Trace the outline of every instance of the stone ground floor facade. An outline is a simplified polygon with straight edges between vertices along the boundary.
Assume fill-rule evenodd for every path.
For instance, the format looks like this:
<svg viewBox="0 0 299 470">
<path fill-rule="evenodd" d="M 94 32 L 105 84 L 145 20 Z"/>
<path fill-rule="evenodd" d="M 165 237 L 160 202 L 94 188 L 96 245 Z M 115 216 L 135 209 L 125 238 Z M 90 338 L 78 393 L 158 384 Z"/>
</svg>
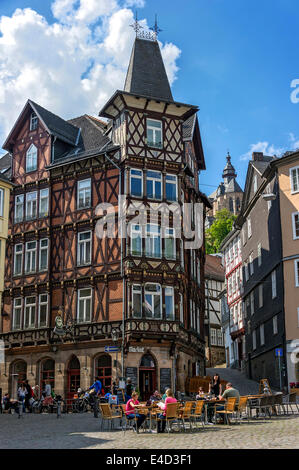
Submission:
<svg viewBox="0 0 299 470">
<path fill-rule="evenodd" d="M 111 384 L 122 376 L 121 344 L 118 352 L 105 352 L 105 346 L 111 345 L 111 341 L 105 343 L 93 341 L 93 342 L 75 344 L 71 343 L 40 346 L 19 349 L 6 350 L 5 363 L 1 364 L 0 375 L 0 386 L 3 394 L 9 392 L 14 398 L 19 383 L 27 378 L 31 386 L 38 385 L 42 391 L 46 384 L 50 384 L 55 393 L 60 394 L 64 397 L 71 400 L 79 388 L 86 390 L 94 381 L 94 376 L 99 376 L 104 388 L 110 388 Z M 184 392 L 186 378 L 192 375 L 204 373 L 204 357 L 188 350 L 172 348 L 170 342 L 144 341 L 135 343 L 131 342 L 124 355 L 124 375 L 126 379 L 130 377 L 134 386 L 138 389 L 143 399 L 147 399 L 152 392 L 157 389 L 163 392 L 167 387 Z"/>
</svg>

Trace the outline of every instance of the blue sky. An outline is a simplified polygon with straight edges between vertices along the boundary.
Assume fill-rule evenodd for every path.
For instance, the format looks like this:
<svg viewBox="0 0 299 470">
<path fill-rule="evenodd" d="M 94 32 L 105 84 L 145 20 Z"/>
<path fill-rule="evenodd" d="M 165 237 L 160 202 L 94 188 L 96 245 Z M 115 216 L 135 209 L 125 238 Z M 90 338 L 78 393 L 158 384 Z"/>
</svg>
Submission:
<svg viewBox="0 0 299 470">
<path fill-rule="evenodd" d="M 182 2 L 178 0 L 147 0 L 144 7 L 138 9 L 140 19 L 146 17 L 150 26 L 154 21 L 154 14 L 157 13 L 160 26 L 163 31 L 160 35 L 161 42 L 172 42 L 182 51 L 175 63 L 179 67 L 177 78 L 172 85 L 173 95 L 176 100 L 198 105 L 200 107 L 199 118 L 206 161 L 207 171 L 201 174 L 202 191 L 210 194 L 220 182 L 228 148 L 232 157 L 232 161 L 238 173 L 238 182 L 244 187 L 247 165 L 246 154 L 253 148 L 259 149 L 263 148 L 273 153 L 282 152 L 299 146 L 299 130 L 298 126 L 299 104 L 292 104 L 290 97 L 292 80 L 299 79 L 298 45 L 299 37 L 298 0 L 186 0 Z M 50 8 L 54 0 L 0 0 L 0 16 L 4 15 L 11 16 L 17 8 L 29 7 L 45 17 L 50 24 L 55 21 Z"/>
</svg>

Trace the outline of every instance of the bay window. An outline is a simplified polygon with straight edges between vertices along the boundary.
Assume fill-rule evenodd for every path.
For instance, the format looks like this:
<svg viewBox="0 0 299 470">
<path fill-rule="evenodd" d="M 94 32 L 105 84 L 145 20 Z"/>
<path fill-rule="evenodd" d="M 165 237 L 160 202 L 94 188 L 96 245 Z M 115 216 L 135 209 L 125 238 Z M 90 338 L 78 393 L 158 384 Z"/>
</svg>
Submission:
<svg viewBox="0 0 299 470">
<path fill-rule="evenodd" d="M 174 291 L 173 287 L 166 287 L 165 290 L 165 304 L 166 320 L 174 320 L 175 318 L 174 296 Z"/>
<path fill-rule="evenodd" d="M 141 285 L 133 285 L 132 290 L 132 314 L 134 318 L 141 318 L 142 316 L 142 290 Z"/>
<path fill-rule="evenodd" d="M 147 224 L 145 246 L 146 256 L 160 258 L 161 256 L 161 230 L 159 226 L 151 224 Z"/>
<path fill-rule="evenodd" d="M 161 287 L 159 284 L 147 283 L 145 286 L 145 314 L 147 318 L 157 319 L 161 319 L 162 315 L 161 292 Z"/>
<path fill-rule="evenodd" d="M 142 254 L 142 230 L 140 225 L 131 225 L 131 254 L 135 256 L 141 256 Z"/>
<path fill-rule="evenodd" d="M 162 197 L 162 175 L 160 172 L 148 170 L 146 176 L 146 187 L 147 197 L 151 199 L 159 199 L 159 201 Z"/>
<path fill-rule="evenodd" d="M 175 260 L 176 258 L 176 245 L 175 230 L 172 228 L 166 228 L 165 231 L 164 246 L 165 244 L 165 258 Z"/>
<path fill-rule="evenodd" d="M 166 199 L 169 201 L 177 201 L 177 176 L 168 174 L 166 174 Z"/>
</svg>

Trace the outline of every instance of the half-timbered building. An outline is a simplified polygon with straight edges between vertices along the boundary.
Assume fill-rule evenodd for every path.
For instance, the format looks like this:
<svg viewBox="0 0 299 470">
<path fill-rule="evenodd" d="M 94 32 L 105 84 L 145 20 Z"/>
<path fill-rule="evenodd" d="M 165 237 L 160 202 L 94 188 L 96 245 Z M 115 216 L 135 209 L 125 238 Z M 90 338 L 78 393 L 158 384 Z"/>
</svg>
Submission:
<svg viewBox="0 0 299 470">
<path fill-rule="evenodd" d="M 145 399 L 154 389 L 171 386 L 176 390 L 184 391 L 186 377 L 204 372 L 204 286 L 203 282 L 204 248 L 200 243 L 187 250 L 188 237 L 178 236 L 171 205 L 181 210 L 180 227 L 188 217 L 184 217 L 183 203 L 201 203 L 204 207 L 202 219 L 190 210 L 190 228 L 197 235 L 202 231 L 205 209 L 209 202 L 199 189 L 198 173 L 205 168 L 196 106 L 174 102 L 157 40 L 136 37 L 123 91 L 116 91 L 100 112 L 99 119 L 86 115 L 66 121 L 29 100 L 3 146 L 12 156 L 12 180 L 15 185 L 11 196 L 1 330 L 6 349 L 6 362 L 1 367 L 1 387 L 13 393 L 17 383 L 26 376 L 32 385 L 50 383 L 56 392 L 70 398 L 79 386 L 86 390 L 96 374 L 107 388 L 115 378 L 129 377 Z M 169 224 L 164 223 L 163 214 L 169 212 Z M 143 224 L 137 217 L 144 213 Z"/>
</svg>

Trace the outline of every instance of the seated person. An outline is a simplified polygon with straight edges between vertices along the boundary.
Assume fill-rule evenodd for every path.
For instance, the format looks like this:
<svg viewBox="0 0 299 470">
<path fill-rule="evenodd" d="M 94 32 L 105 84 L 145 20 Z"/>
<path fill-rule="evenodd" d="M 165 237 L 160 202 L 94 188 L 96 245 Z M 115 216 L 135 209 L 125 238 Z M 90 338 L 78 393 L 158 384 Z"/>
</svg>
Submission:
<svg viewBox="0 0 299 470">
<path fill-rule="evenodd" d="M 199 387 L 198 394 L 196 396 L 196 400 L 198 400 L 204 398 L 205 394 L 204 389 L 203 391 L 203 387 Z"/>
<path fill-rule="evenodd" d="M 238 404 L 240 396 L 239 392 L 237 389 L 233 388 L 232 384 L 229 381 L 226 385 L 226 389 L 223 393 L 223 394 L 219 396 L 220 401 L 221 400 L 229 398 L 237 398 L 236 405 Z M 217 411 L 220 411 L 225 409 L 225 407 L 223 406 L 217 406 Z M 221 414 L 223 421 L 224 419 L 224 415 Z M 229 418 L 228 421 L 229 423 Z"/>
<path fill-rule="evenodd" d="M 158 433 L 162 433 L 165 431 L 166 423 L 166 413 L 167 405 L 171 403 L 176 403 L 177 401 L 173 396 L 172 390 L 171 389 L 167 389 L 165 394 L 166 396 L 165 402 L 163 406 L 161 406 L 161 410 L 162 409 L 165 411 L 157 416 L 162 420 L 157 422 L 158 426 L 157 431 Z"/>
<path fill-rule="evenodd" d="M 156 390 L 150 397 L 150 402 L 157 402 L 161 400 L 161 396 L 159 392 Z"/>
<path fill-rule="evenodd" d="M 136 431 L 138 432 L 139 429 L 142 424 L 146 418 L 146 414 L 139 414 L 137 411 L 135 414 L 135 407 L 139 405 L 138 397 L 138 393 L 134 391 L 133 391 L 131 397 L 126 404 L 126 415 L 128 419 L 133 419 L 137 418 L 137 427 Z M 134 429 L 135 429 L 135 424 L 133 425 Z M 140 406 L 144 406 L 146 405 L 142 405 Z"/>
</svg>

